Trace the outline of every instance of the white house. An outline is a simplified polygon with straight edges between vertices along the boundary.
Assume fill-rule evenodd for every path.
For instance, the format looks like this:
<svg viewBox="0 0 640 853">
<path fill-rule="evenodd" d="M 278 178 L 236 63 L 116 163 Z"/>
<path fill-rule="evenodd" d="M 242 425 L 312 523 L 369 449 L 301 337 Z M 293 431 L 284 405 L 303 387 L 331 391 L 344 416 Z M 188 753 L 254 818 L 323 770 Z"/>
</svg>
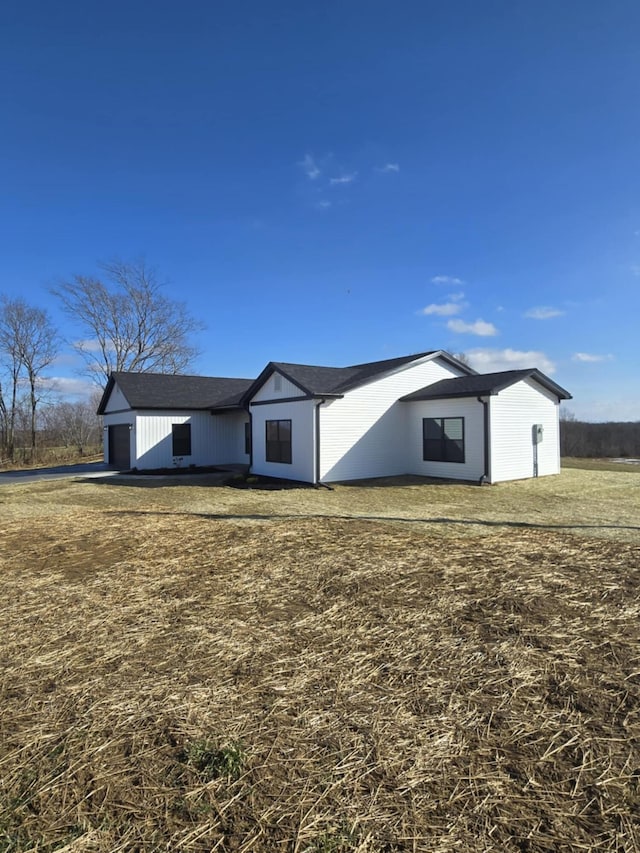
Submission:
<svg viewBox="0 0 640 853">
<path fill-rule="evenodd" d="M 341 368 L 270 362 L 256 380 L 150 374 L 114 373 L 109 379 L 98 412 L 105 417 L 105 460 L 115 467 L 144 469 L 245 464 L 252 473 L 313 483 L 412 474 L 489 483 L 558 473 L 560 469 L 559 442 L 559 403 L 571 395 L 536 369 L 480 374 L 442 350 Z"/>
</svg>

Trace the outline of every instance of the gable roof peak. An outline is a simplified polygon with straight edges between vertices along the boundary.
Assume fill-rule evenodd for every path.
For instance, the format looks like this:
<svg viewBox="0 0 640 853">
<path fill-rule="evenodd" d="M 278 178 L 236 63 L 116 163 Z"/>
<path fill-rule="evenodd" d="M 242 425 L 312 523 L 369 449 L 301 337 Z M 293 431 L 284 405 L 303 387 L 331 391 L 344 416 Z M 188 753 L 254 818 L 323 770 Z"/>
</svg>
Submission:
<svg viewBox="0 0 640 853">
<path fill-rule="evenodd" d="M 435 350 L 343 367 L 334 367 L 274 361 L 270 361 L 243 397 L 243 401 L 247 402 L 264 383 L 273 371 L 277 371 L 301 389 L 302 393 L 312 397 L 339 396 L 377 377 L 393 371 L 420 360 L 441 357 L 468 373 L 474 373 L 473 370 L 442 350 Z"/>
<path fill-rule="evenodd" d="M 460 397 L 492 396 L 516 383 L 525 379 L 531 379 L 561 399 L 570 399 L 572 395 L 536 368 L 527 368 L 464 376 L 439 380 L 439 381 L 400 398 L 402 402 L 432 399 L 442 399 Z"/>
</svg>

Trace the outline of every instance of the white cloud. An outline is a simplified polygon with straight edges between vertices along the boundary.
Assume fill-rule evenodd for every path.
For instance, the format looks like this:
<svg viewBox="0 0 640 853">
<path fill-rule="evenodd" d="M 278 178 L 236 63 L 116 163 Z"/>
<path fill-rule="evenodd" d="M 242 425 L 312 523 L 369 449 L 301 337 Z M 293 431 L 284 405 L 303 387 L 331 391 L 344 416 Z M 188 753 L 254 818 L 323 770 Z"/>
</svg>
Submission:
<svg viewBox="0 0 640 853">
<path fill-rule="evenodd" d="M 401 170 L 398 163 L 394 163 L 388 162 L 384 166 L 380 167 L 375 167 L 375 171 L 382 173 L 397 173 Z"/>
<path fill-rule="evenodd" d="M 302 168 L 305 173 L 310 180 L 315 180 L 321 175 L 321 171 L 314 159 L 310 154 L 306 154 L 302 161 L 298 163 Z"/>
<path fill-rule="evenodd" d="M 332 206 L 332 202 L 328 200 L 323 199 L 323 200 L 318 201 L 316 205 L 317 208 L 322 210 L 330 208 Z"/>
<path fill-rule="evenodd" d="M 451 331 L 462 334 L 470 334 L 480 336 L 494 336 L 498 334 L 498 330 L 494 325 L 483 320 L 479 319 L 472 323 L 467 323 L 461 319 L 448 320 L 447 326 Z"/>
<path fill-rule="evenodd" d="M 96 385 L 88 380 L 78 378 L 66 377 L 43 377 L 41 381 L 43 386 L 48 390 L 66 397 L 89 397 L 96 389 Z"/>
<path fill-rule="evenodd" d="M 420 310 L 420 314 L 424 315 L 451 316 L 459 313 L 466 307 L 466 304 L 458 301 L 453 302 L 438 304 L 433 303 Z M 451 298 L 455 299 L 455 296 Z"/>
<path fill-rule="evenodd" d="M 462 279 L 455 277 L 439 275 L 431 278 L 431 283 L 439 285 L 457 286 L 461 286 L 465 283 Z"/>
<path fill-rule="evenodd" d="M 330 178 L 330 185 L 348 184 L 354 181 L 359 173 L 356 172 L 345 174 L 339 177 Z"/>
<path fill-rule="evenodd" d="M 524 315 L 527 318 L 542 320 L 564 315 L 566 313 L 559 309 L 548 306 L 539 306 L 527 310 Z"/>
<path fill-rule="evenodd" d="M 75 367 L 81 362 L 77 354 L 72 352 L 64 352 L 55 357 L 51 363 L 52 367 L 64 368 Z"/>
<path fill-rule="evenodd" d="M 584 353 L 585 352 L 577 352 L 572 356 L 572 360 L 575 361 L 585 363 L 595 363 L 613 360 L 613 354 L 608 354 L 604 355 Z"/>
<path fill-rule="evenodd" d="M 74 348 L 75 347 L 83 352 L 102 352 L 102 344 L 96 339 L 86 339 L 84 340 L 78 340 L 74 342 Z M 107 342 L 107 349 L 110 350 L 115 351 L 115 347 L 111 344 Z"/>
<path fill-rule="evenodd" d="M 554 362 L 549 359 L 543 351 L 519 351 L 508 348 L 504 349 L 476 348 L 465 352 L 472 367 L 480 372 L 487 373 L 507 370 L 531 368 L 535 367 L 547 374 L 553 374 L 556 368 Z"/>
</svg>

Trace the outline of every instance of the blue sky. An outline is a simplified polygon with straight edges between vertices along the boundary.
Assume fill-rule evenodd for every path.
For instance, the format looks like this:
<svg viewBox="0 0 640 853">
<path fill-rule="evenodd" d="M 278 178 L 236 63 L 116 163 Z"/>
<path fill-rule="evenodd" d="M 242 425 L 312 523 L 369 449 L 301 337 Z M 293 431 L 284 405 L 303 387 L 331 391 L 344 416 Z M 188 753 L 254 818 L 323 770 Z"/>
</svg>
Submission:
<svg viewBox="0 0 640 853">
<path fill-rule="evenodd" d="M 574 394 L 570 409 L 588 420 L 640 420 L 639 342 L 640 230 L 640 91 L 639 6 L 636 0 L 543 2 L 260 2 L 18 2 L 7 0 L 0 23 L 0 292 L 46 307 L 70 340 L 81 335 L 64 320 L 47 287 L 75 273 L 94 274 L 99 259 L 145 257 L 169 282 L 167 292 L 208 325 L 197 341 L 203 352 L 196 370 L 211 375 L 256 376 L 269 359 L 339 366 L 437 348 L 469 354 L 477 370 L 537 366 Z M 51 370 L 71 390 L 78 366 L 67 352 Z"/>
</svg>

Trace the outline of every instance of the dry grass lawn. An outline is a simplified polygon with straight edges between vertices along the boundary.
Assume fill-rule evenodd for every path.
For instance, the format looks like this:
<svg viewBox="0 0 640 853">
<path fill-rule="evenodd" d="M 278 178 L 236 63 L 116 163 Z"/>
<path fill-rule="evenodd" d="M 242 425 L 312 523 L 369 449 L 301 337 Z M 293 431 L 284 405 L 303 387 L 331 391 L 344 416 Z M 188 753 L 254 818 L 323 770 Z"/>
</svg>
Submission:
<svg viewBox="0 0 640 853">
<path fill-rule="evenodd" d="M 41 483 L 0 488 L 4 524 L 0 537 L 0 853 L 138 851 L 341 853 L 394 853 L 398 851 L 543 853 L 573 851 L 631 853 L 640 849 L 640 480 L 635 473 L 570 469 L 558 477 L 483 488 L 406 479 L 401 486 L 378 482 L 326 490 L 250 491 L 139 480 Z"/>
</svg>

